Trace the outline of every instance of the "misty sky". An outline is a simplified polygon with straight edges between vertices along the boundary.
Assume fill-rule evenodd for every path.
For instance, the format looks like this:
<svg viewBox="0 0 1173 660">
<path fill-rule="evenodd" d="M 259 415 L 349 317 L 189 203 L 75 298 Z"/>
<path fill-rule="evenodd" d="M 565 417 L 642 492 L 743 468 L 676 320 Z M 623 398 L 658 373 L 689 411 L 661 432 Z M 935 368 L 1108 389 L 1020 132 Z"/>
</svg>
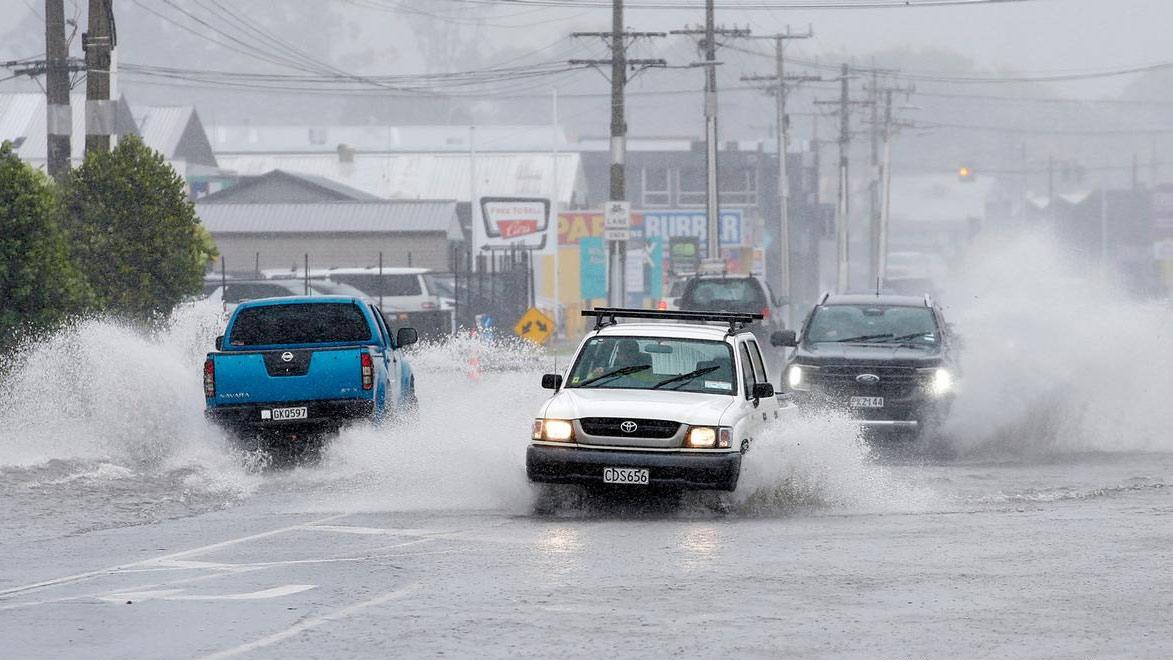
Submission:
<svg viewBox="0 0 1173 660">
<path fill-rule="evenodd" d="M 769 33 L 790 25 L 798 30 L 813 23 L 817 39 L 795 44 L 795 54 L 859 55 L 896 48 L 949 49 L 970 58 L 981 68 L 1025 72 L 1093 71 L 1173 59 L 1173 42 L 1167 35 L 1173 21 L 1173 2 L 1162 0 L 1035 0 L 1027 2 L 966 7 L 815 11 L 730 9 L 718 2 L 719 22 L 753 26 L 756 33 Z M 397 24 L 397 6 L 415 8 L 458 21 L 481 20 L 478 36 L 489 49 L 543 45 L 573 29 L 606 29 L 610 20 L 608 9 L 512 8 L 480 9 L 447 0 L 331 0 L 331 4 L 348 12 L 352 22 L 350 34 L 357 42 L 386 40 L 400 45 L 398 64 L 413 69 L 424 64 L 404 44 L 403 32 Z M 17 45 L 0 45 L 0 53 L 9 57 L 29 54 L 11 51 L 41 40 L 31 15 L 42 10 L 42 0 L 0 0 L 0 35 L 22 32 Z M 628 24 L 635 29 L 666 30 L 703 19 L 702 11 L 670 10 L 628 10 Z M 1135 77 L 1128 76 L 1064 86 L 1064 92 L 1075 95 L 1115 94 Z M 271 0 L 242 0 L 232 5 L 245 14 L 261 17 L 282 4 Z M 143 11 L 130 0 L 118 0 L 118 13 Z M 80 0 L 67 0 L 67 13 L 72 13 L 71 4 Z"/>
</svg>

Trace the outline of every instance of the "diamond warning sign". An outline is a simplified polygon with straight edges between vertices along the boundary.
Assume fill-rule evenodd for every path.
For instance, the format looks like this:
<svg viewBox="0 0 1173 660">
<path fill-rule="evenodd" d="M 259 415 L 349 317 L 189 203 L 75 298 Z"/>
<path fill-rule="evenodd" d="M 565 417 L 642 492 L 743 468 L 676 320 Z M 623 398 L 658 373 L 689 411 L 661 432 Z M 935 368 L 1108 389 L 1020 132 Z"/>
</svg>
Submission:
<svg viewBox="0 0 1173 660">
<path fill-rule="evenodd" d="M 538 344 L 543 344 L 555 333 L 555 324 L 553 320 L 539 309 L 531 307 L 522 317 L 514 327 L 515 334 Z"/>
</svg>

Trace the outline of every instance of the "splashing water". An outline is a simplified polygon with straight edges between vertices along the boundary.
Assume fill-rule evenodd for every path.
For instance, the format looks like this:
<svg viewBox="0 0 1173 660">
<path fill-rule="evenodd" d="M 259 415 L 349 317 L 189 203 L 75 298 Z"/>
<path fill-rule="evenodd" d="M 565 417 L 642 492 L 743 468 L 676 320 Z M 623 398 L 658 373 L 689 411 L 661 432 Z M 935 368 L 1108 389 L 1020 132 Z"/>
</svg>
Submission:
<svg viewBox="0 0 1173 660">
<path fill-rule="evenodd" d="M 1123 287 L 1104 276 L 1087 276 L 1088 267 L 1040 232 L 993 237 L 976 245 L 963 273 L 949 288 L 954 305 L 948 310 L 964 338 L 962 388 L 945 432 L 959 450 L 1021 454 L 1047 454 L 1094 451 L 1173 451 L 1173 408 L 1167 404 L 1173 394 L 1173 312 L 1166 306 L 1134 300 Z"/>
<path fill-rule="evenodd" d="M 894 477 L 890 469 L 874 460 L 872 449 L 861 438 L 859 425 L 843 415 L 821 412 L 817 414 L 796 415 L 772 424 L 746 455 L 735 499 L 737 510 L 748 515 L 783 513 L 815 508 L 850 510 L 854 512 L 898 512 L 921 511 L 940 504 L 940 497 L 930 491 Z"/>
</svg>

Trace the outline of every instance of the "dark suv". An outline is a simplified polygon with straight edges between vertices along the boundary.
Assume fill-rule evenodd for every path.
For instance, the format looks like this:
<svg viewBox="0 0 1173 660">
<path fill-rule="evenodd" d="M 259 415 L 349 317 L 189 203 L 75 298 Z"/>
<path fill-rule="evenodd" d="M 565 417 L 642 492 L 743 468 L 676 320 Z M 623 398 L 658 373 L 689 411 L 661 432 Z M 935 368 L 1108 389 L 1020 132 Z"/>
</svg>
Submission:
<svg viewBox="0 0 1173 660">
<path fill-rule="evenodd" d="M 780 308 L 784 301 L 775 298 L 768 284 L 761 278 L 750 275 L 699 275 L 687 280 L 677 305 L 681 311 L 701 311 L 761 314 L 764 320 L 752 324 L 748 327 L 758 339 L 760 344 L 765 345 L 772 332 L 784 329 Z"/>
<path fill-rule="evenodd" d="M 955 342 L 940 310 L 928 296 L 920 297 L 888 295 L 825 295 L 804 320 L 800 338 L 792 331 L 777 332 L 770 338 L 773 345 L 795 347 L 783 370 L 782 386 L 799 404 L 845 410 L 868 427 L 919 432 L 940 422 L 948 411 L 958 370 L 954 348 Z"/>
</svg>

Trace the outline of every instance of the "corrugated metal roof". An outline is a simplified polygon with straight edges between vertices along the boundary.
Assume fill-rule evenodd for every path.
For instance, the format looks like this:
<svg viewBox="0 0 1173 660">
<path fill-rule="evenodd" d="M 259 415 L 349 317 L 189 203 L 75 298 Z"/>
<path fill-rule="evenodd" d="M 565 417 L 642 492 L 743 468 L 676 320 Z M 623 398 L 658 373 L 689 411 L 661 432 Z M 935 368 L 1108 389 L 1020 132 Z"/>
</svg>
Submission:
<svg viewBox="0 0 1173 660">
<path fill-rule="evenodd" d="M 446 151 L 468 151 L 471 135 L 478 151 L 539 151 L 552 149 L 554 140 L 552 126 L 476 126 L 471 129 L 467 125 L 361 126 L 215 125 L 210 131 L 214 149 L 219 153 L 333 153 L 341 143 L 360 151 L 370 152 L 419 151 L 427 152 Z M 564 131 L 558 130 L 558 145 L 568 145 Z"/>
<path fill-rule="evenodd" d="M 145 144 L 168 158 L 174 158 L 194 111 L 193 106 L 131 106 L 131 110 Z"/>
<path fill-rule="evenodd" d="M 258 176 L 276 169 L 321 176 L 387 199 L 450 199 L 469 202 L 471 158 L 468 153 L 407 153 L 355 154 L 353 162 L 342 162 L 336 153 L 324 154 L 216 154 L 221 167 L 248 176 Z M 476 191 L 479 196 L 550 197 L 554 190 L 554 154 L 545 152 L 503 153 L 477 153 L 475 160 L 477 173 Z M 579 153 L 561 152 L 558 158 L 559 197 L 562 204 L 568 204 L 582 185 Z"/>
<path fill-rule="evenodd" d="M 196 211 L 205 227 L 213 234 L 344 233 L 450 232 L 458 230 L 455 201 L 389 202 L 355 202 L 292 204 L 232 204 L 228 203 L 196 204 Z"/>
</svg>

